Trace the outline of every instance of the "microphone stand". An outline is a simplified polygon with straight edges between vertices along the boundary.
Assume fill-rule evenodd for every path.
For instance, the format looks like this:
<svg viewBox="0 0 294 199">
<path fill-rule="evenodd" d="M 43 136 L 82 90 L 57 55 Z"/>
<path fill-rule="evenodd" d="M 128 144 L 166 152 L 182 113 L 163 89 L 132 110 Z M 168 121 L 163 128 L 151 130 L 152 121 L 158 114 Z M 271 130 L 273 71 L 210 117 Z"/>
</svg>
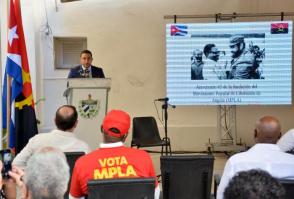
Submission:
<svg viewBox="0 0 294 199">
<path fill-rule="evenodd" d="M 168 100 L 165 100 L 163 106 L 162 104 L 162 108 L 164 111 L 164 123 L 165 137 L 163 139 L 165 142 L 165 154 L 168 155 L 168 145 L 170 142 L 170 140 L 168 136 L 167 135 L 167 127 L 168 115 L 168 111 L 167 111 L 169 104 L 168 105 Z M 171 149 L 170 152 L 171 154 Z"/>
<path fill-rule="evenodd" d="M 70 90 L 69 85 L 69 81 L 67 81 L 67 84 L 66 89 L 63 94 L 63 95 L 66 99 L 67 104 L 69 104 L 69 96 Z"/>
</svg>

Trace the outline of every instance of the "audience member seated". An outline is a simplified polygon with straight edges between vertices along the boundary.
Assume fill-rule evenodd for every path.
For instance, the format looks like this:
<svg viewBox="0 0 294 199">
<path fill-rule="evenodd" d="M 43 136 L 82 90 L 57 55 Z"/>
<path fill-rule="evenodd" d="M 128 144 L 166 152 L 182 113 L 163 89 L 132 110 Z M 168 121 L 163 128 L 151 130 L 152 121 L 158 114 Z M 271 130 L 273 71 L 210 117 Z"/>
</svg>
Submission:
<svg viewBox="0 0 294 199">
<path fill-rule="evenodd" d="M 264 171 L 260 170 L 251 170 L 247 171 L 238 172 L 230 181 L 224 192 L 224 199 L 285 199 L 285 191 L 282 185 L 278 181 L 278 180 L 274 178 L 268 173 Z"/>
<path fill-rule="evenodd" d="M 67 105 L 63 105 L 56 111 L 55 122 L 57 129 L 52 131 L 48 133 L 44 133 L 38 134 L 31 138 L 28 143 L 18 155 L 14 158 L 13 164 L 23 169 L 25 169 L 28 159 L 39 149 L 43 147 L 49 146 L 58 148 L 64 152 L 68 152 L 81 151 L 86 153 L 90 151 L 89 146 L 83 141 L 77 138 L 74 133 L 73 133 L 78 123 L 78 114 L 74 106 Z"/>
<path fill-rule="evenodd" d="M 151 158 L 147 152 L 133 148 L 125 147 L 123 143 L 127 137 L 130 126 L 130 117 L 126 112 L 118 110 L 111 110 L 105 117 L 102 124 L 101 129 L 103 136 L 103 142 L 100 146 L 100 148 L 78 159 L 75 164 L 71 180 L 70 193 L 69 198 L 82 198 L 86 196 L 88 191 L 87 184 L 88 180 L 93 180 L 115 178 L 134 178 L 138 177 L 149 178 L 156 178 L 155 172 Z M 156 180 L 155 199 L 158 199 L 160 191 L 158 184 Z"/>
<path fill-rule="evenodd" d="M 269 173 L 274 177 L 280 179 L 294 179 L 294 156 L 290 154 L 285 153 L 280 149 L 276 143 L 281 135 L 281 127 L 279 121 L 275 117 L 269 116 L 265 116 L 257 120 L 254 132 L 254 136 L 256 144 L 248 150 L 248 151 L 236 154 L 229 158 L 225 166 L 224 170 L 217 193 L 217 199 L 222 199 L 224 190 L 227 186 L 230 180 L 237 172 L 244 171 L 252 169 L 259 169 L 267 171 Z"/>
<path fill-rule="evenodd" d="M 24 199 L 63 199 L 67 186 L 69 179 L 69 167 L 66 161 L 65 155 L 59 149 L 51 147 L 45 147 L 34 153 L 34 154 L 28 161 L 25 173 L 22 169 L 21 169 L 13 165 L 12 171 L 9 172 L 9 174 L 20 190 L 21 198 Z M 11 191 L 4 194 L 8 197 L 5 198 L 11 198 Z M 0 169 L 2 168 L 2 164 L 0 164 Z M 0 183 L 1 185 L 4 183 Z"/>
<path fill-rule="evenodd" d="M 279 140 L 277 143 L 277 144 L 281 149 L 282 151 L 287 152 L 292 152 L 290 151 L 294 152 L 294 129 L 291 129 L 283 135 Z"/>
</svg>

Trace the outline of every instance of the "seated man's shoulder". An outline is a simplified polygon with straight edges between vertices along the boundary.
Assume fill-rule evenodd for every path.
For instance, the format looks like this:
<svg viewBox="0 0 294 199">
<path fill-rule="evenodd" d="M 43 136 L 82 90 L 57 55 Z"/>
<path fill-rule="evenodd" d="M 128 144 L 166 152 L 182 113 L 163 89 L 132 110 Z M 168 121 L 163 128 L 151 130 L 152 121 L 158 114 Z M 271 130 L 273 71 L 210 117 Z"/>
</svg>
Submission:
<svg viewBox="0 0 294 199">
<path fill-rule="evenodd" d="M 283 151 L 280 153 L 280 156 L 283 156 L 287 159 L 291 160 L 293 162 L 288 162 L 294 165 L 294 155 L 292 153 L 288 153 Z M 279 159 L 276 160 L 279 161 Z M 294 170 L 294 167 L 293 168 Z"/>
<path fill-rule="evenodd" d="M 246 161 L 246 156 L 248 156 L 248 151 L 244 152 L 240 152 L 233 155 L 227 160 L 231 163 L 242 161 Z"/>
<path fill-rule="evenodd" d="M 76 138 L 77 142 L 76 140 L 77 144 L 78 142 L 77 146 L 76 146 L 79 151 L 83 151 L 87 153 L 91 151 L 91 150 L 88 144 L 84 141 L 78 138 Z"/>
<path fill-rule="evenodd" d="M 290 138 L 294 139 L 294 129 L 291 129 L 285 133 L 282 137 L 283 138 L 284 137 L 288 137 L 286 138 L 292 139 Z"/>
<path fill-rule="evenodd" d="M 104 154 L 100 149 L 96 149 L 96 150 L 91 151 L 88 153 L 80 157 L 79 160 L 82 161 L 95 160 L 96 162 L 97 158 L 101 157 L 99 156 L 104 156 Z"/>
<path fill-rule="evenodd" d="M 55 138 L 60 139 L 59 137 L 57 138 L 57 136 L 56 131 L 50 131 L 52 132 L 39 133 L 33 137 L 36 139 L 44 139 Z"/>
<path fill-rule="evenodd" d="M 86 161 L 97 160 L 97 158 L 103 157 L 103 158 L 107 156 L 103 150 L 98 149 L 93 151 L 85 155 L 80 158 L 79 159 L 80 162 Z M 150 157 L 150 156 L 146 151 L 138 149 L 126 147 L 119 155 L 123 155 L 124 154 L 132 156 L 146 157 Z M 115 156 L 119 154 L 112 153 L 112 156 Z"/>
<path fill-rule="evenodd" d="M 90 152 L 90 153 L 80 156 L 75 163 L 75 166 L 82 167 L 87 166 L 85 165 L 89 165 L 88 163 L 93 160 L 96 160 L 95 156 L 93 156 L 93 152 Z"/>
<path fill-rule="evenodd" d="M 50 133 L 39 133 L 35 135 L 31 138 L 30 139 L 30 140 L 34 140 L 34 141 L 42 139 L 46 139 L 49 135 L 50 136 L 52 135 Z"/>
<path fill-rule="evenodd" d="M 78 138 L 76 138 L 77 140 L 80 144 L 80 145 L 89 147 L 89 145 L 84 141 Z"/>
</svg>

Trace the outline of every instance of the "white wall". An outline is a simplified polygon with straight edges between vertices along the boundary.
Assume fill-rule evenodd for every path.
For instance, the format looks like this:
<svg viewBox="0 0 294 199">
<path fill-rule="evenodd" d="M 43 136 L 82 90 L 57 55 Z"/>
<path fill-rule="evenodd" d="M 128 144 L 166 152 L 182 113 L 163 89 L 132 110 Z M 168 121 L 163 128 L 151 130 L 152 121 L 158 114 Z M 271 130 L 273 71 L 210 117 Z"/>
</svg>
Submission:
<svg viewBox="0 0 294 199">
<path fill-rule="evenodd" d="M 94 54 L 94 65 L 102 66 L 107 77 L 111 77 L 113 81 L 109 99 L 109 109 L 118 108 L 126 110 L 133 116 L 151 115 L 156 116 L 156 110 L 153 104 L 153 99 L 165 96 L 165 24 L 173 21 L 163 19 L 163 15 L 184 14 L 197 14 L 269 12 L 289 12 L 294 10 L 293 0 L 285 0 L 281 1 L 275 0 L 249 0 L 245 1 L 239 0 L 144 0 L 85 0 L 62 4 L 58 2 L 58 11 L 55 10 L 55 0 L 30 0 L 31 4 L 27 17 L 32 18 L 35 40 L 35 58 L 36 64 L 35 69 L 36 77 L 37 99 L 46 96 L 47 100 L 38 107 L 38 116 L 43 122 L 43 128 L 47 129 L 53 126 L 53 114 L 57 106 L 65 101 L 62 97 L 58 97 L 56 89 L 64 86 L 53 80 L 66 77 L 68 71 L 54 69 L 52 35 L 47 36 L 44 31 L 45 17 L 44 2 L 46 2 L 49 22 L 54 36 L 84 36 L 88 38 L 88 47 Z M 216 140 L 216 106 L 180 106 L 175 109 L 169 109 L 169 132 L 174 150 L 203 150 L 208 139 Z M 237 108 L 237 130 L 240 137 L 249 144 L 253 142 L 252 136 L 255 119 L 260 116 L 266 114 L 276 115 L 281 120 L 284 130 L 294 127 L 292 120 L 294 113 L 293 106 L 242 106 Z M 179 20 L 179 22 L 192 22 L 196 20 Z M 212 19 L 204 21 L 215 21 Z M 49 94 L 54 92 L 54 96 Z"/>
</svg>

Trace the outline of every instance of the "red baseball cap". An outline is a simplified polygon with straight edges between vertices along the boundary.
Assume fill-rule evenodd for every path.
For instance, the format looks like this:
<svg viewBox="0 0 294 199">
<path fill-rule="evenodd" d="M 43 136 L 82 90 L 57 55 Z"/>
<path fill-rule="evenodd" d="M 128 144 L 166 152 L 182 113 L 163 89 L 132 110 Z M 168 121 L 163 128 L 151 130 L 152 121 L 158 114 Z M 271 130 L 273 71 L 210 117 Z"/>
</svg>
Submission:
<svg viewBox="0 0 294 199">
<path fill-rule="evenodd" d="M 123 111 L 119 110 L 113 110 L 109 112 L 108 112 L 103 121 L 102 126 L 104 132 L 111 136 L 115 137 L 119 137 L 117 138 L 124 136 L 128 131 L 130 127 L 130 118 L 129 114 Z M 114 132 L 109 129 L 114 128 L 115 128 L 119 130 L 119 133 Z"/>
</svg>

